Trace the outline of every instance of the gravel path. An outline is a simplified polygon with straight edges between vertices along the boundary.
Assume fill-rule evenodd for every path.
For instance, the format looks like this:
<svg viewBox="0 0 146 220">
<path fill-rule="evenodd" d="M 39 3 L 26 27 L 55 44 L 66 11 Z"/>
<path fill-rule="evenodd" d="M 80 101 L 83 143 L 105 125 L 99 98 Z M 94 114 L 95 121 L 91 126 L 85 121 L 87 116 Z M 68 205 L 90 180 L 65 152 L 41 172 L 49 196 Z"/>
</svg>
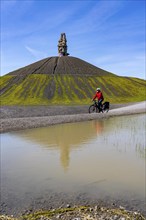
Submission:
<svg viewBox="0 0 146 220">
<path fill-rule="evenodd" d="M 56 124 L 75 122 L 92 120 L 100 118 L 106 118 L 116 116 L 133 114 L 144 113 L 146 112 L 146 101 L 143 101 L 143 102 L 124 105 L 113 105 L 108 113 L 97 113 L 89 114 L 88 111 L 88 106 L 57 106 L 59 107 L 54 106 L 48 107 L 49 106 L 25 107 L 15 107 L 13 106 L 9 107 L 5 106 L 1 107 L 0 111 L 1 119 L 1 124 L 0 131 L 1 133 L 6 132 L 17 130 L 21 130 L 31 128 L 44 127 Z"/>
</svg>

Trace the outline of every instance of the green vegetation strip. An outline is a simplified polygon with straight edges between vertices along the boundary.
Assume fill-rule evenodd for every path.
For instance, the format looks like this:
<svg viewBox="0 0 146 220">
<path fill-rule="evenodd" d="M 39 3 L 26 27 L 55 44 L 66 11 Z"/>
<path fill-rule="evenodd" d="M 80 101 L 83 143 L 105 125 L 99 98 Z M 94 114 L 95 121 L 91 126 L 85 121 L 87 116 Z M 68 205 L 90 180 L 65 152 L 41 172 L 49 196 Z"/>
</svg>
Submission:
<svg viewBox="0 0 146 220">
<path fill-rule="evenodd" d="M 146 80 L 129 77 L 123 77 L 107 75 L 105 76 L 100 76 L 92 75 L 94 76 L 78 75 L 69 75 L 65 74 L 59 75 L 33 74 L 35 75 L 28 74 L 26 77 L 18 79 L 20 77 L 15 78 L 15 76 L 6 76 L 0 77 L 1 93 L 1 105 L 64 105 L 70 105 L 90 104 L 93 96 L 97 87 L 100 87 L 103 92 L 105 100 L 111 103 L 119 103 L 134 102 L 138 102 L 146 100 Z"/>
</svg>

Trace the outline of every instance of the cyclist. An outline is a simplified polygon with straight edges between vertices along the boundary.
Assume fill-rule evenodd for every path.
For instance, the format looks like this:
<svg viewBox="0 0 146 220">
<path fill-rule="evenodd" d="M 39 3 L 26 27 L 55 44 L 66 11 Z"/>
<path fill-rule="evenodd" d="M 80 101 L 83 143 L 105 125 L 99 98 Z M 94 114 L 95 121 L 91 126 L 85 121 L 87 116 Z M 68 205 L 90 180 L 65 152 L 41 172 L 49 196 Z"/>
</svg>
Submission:
<svg viewBox="0 0 146 220">
<path fill-rule="evenodd" d="M 97 97 L 98 103 L 99 112 L 102 111 L 102 107 L 101 109 L 102 105 L 102 102 L 104 99 L 103 95 L 100 89 L 101 88 L 97 88 L 96 90 L 96 94 L 94 96 L 92 100 L 93 102 Z"/>
</svg>

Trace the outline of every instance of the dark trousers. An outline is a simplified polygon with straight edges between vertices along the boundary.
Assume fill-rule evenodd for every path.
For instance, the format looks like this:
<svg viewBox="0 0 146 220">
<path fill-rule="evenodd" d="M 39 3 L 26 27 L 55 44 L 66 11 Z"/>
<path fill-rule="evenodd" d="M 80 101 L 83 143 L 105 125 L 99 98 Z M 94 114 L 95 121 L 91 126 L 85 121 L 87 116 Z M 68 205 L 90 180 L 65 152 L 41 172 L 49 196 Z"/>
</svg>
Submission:
<svg viewBox="0 0 146 220">
<path fill-rule="evenodd" d="M 102 104 L 103 99 L 99 99 L 101 100 L 98 100 L 98 106 L 99 110 L 101 110 Z"/>
</svg>

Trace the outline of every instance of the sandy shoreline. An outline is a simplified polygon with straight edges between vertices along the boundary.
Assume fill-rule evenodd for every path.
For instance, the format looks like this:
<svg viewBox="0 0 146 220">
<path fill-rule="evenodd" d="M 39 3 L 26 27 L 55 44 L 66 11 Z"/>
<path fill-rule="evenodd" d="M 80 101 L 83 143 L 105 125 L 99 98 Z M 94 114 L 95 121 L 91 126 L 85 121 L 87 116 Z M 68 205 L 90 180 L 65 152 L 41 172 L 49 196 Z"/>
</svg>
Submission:
<svg viewBox="0 0 146 220">
<path fill-rule="evenodd" d="M 33 128 L 44 127 L 57 124 L 75 122 L 85 121 L 92 120 L 100 118 L 107 118 L 115 116 L 129 115 L 134 114 L 146 113 L 146 101 L 141 102 L 133 104 L 134 103 L 124 106 L 115 106 L 107 113 L 96 113 L 90 114 L 85 112 L 88 112 L 88 107 L 86 106 L 74 107 L 53 107 L 33 107 L 35 108 L 27 107 L 29 108 L 22 107 L 21 109 L 16 107 L 15 108 L 11 107 L 1 107 L 1 122 L 0 133 L 26 129 Z"/>
</svg>

